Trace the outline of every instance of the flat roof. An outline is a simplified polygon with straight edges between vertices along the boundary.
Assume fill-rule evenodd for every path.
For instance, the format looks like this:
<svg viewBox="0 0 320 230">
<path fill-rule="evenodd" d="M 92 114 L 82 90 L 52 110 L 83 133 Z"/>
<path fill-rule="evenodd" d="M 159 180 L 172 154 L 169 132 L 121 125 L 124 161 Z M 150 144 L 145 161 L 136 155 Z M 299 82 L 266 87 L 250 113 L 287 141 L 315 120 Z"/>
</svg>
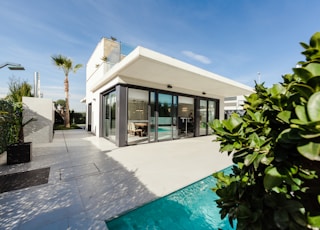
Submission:
<svg viewBox="0 0 320 230">
<path fill-rule="evenodd" d="M 178 87 L 183 89 L 204 92 L 208 94 L 214 94 L 222 97 L 226 97 L 240 95 L 247 95 L 253 92 L 253 88 L 230 79 L 221 76 L 176 59 L 148 49 L 138 46 L 138 47 L 106 73 L 104 77 L 91 88 L 91 91 L 95 91 L 113 79 L 119 76 L 150 82 L 163 85 L 167 85 L 170 84 L 173 88 Z"/>
</svg>

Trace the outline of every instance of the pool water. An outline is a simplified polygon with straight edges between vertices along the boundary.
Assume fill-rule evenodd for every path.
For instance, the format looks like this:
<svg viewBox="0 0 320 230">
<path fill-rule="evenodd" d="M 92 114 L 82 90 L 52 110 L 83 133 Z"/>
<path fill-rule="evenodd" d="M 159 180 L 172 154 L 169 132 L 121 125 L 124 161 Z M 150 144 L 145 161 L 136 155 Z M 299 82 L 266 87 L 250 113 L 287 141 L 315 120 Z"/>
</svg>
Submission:
<svg viewBox="0 0 320 230">
<path fill-rule="evenodd" d="M 164 197 L 151 202 L 141 207 L 131 211 L 119 217 L 106 222 L 107 226 L 110 230 L 143 230 L 147 229 L 158 230 L 210 230 L 221 229 L 225 230 L 232 229 L 236 229 L 231 227 L 227 218 L 221 220 L 220 217 L 219 210 L 216 205 L 215 201 L 219 197 L 210 189 L 215 186 L 216 180 L 212 175 L 201 180 L 182 189 L 172 193 Z M 222 170 L 227 173 L 231 173 L 231 167 Z M 236 227 L 236 223 L 234 223 L 234 227 Z"/>
</svg>

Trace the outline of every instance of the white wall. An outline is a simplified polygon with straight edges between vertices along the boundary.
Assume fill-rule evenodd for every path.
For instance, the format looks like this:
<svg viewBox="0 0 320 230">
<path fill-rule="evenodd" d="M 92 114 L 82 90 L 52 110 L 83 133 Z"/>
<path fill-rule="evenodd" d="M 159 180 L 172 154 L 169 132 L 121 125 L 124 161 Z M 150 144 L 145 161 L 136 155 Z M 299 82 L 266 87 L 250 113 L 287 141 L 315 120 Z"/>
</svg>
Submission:
<svg viewBox="0 0 320 230">
<path fill-rule="evenodd" d="M 32 118 L 36 119 L 25 126 L 24 129 L 25 142 L 41 143 L 45 143 L 52 142 L 53 136 L 54 112 L 53 107 L 53 103 L 51 99 L 40 98 L 30 97 L 23 97 L 22 101 L 24 105 L 24 112 L 23 116 L 24 122 Z"/>
<path fill-rule="evenodd" d="M 91 78 L 91 77 L 97 69 L 97 65 L 99 65 L 104 62 L 100 59 L 104 56 L 103 48 L 104 44 L 104 40 L 102 39 L 98 44 L 95 49 L 88 61 L 86 67 L 86 78 L 87 80 Z"/>
<path fill-rule="evenodd" d="M 105 85 L 94 92 L 92 92 L 92 88 L 99 82 L 106 77 L 106 73 L 110 70 L 111 66 L 109 62 L 112 58 L 110 55 L 115 47 L 116 47 L 120 50 L 118 42 L 112 41 L 110 39 L 102 38 L 100 42 L 97 45 L 88 62 L 86 66 L 86 101 L 87 109 L 90 102 L 92 106 L 91 123 L 91 132 L 98 136 L 102 136 L 101 132 L 102 124 L 100 121 L 100 117 L 102 101 L 101 103 L 100 98 L 101 93 L 115 85 L 119 82 L 117 78 L 111 81 Z M 107 62 L 104 62 L 100 59 L 105 56 L 109 58 Z M 88 109 L 87 112 L 86 119 L 89 118 L 88 113 Z M 87 119 L 86 123 L 87 124 L 90 122 Z"/>
</svg>

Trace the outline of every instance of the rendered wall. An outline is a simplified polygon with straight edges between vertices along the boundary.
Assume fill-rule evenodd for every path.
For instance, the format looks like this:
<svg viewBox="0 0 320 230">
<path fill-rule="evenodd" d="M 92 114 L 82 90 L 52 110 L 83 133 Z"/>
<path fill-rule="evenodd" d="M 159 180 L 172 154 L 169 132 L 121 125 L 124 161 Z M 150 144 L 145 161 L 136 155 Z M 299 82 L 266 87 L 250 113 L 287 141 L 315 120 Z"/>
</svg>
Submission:
<svg viewBox="0 0 320 230">
<path fill-rule="evenodd" d="M 104 91 L 92 92 L 92 86 L 103 79 L 105 74 L 114 64 L 120 60 L 120 43 L 112 40 L 113 39 L 102 38 L 96 47 L 94 51 L 88 61 L 86 67 L 86 104 L 87 108 L 86 121 L 86 130 L 89 130 L 88 124 L 90 123 L 90 131 L 96 135 L 101 136 L 101 124 L 99 124 L 99 112 L 101 108 L 100 93 Z M 91 103 L 91 115 L 88 114 L 88 107 Z M 103 61 L 103 57 L 107 57 L 107 60 Z M 91 118 L 91 122 L 87 120 Z"/>
<path fill-rule="evenodd" d="M 26 142 L 41 143 L 45 143 L 52 142 L 53 136 L 54 112 L 53 107 L 53 103 L 51 99 L 38 98 L 32 97 L 23 97 L 22 101 L 24 105 L 24 122 L 30 119 L 30 118 L 34 118 L 36 120 L 27 124 L 24 128 L 25 143 Z"/>
</svg>

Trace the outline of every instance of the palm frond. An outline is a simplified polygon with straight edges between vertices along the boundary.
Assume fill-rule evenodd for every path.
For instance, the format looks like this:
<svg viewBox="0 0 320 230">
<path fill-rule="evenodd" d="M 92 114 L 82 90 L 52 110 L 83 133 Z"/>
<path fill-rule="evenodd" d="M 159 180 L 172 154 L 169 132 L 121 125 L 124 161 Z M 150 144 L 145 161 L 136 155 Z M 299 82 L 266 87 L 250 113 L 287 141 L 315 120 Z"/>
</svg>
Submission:
<svg viewBox="0 0 320 230">
<path fill-rule="evenodd" d="M 77 73 L 75 72 L 83 66 L 84 65 L 80 64 L 78 64 L 74 66 L 73 71 L 75 73 Z"/>
<path fill-rule="evenodd" d="M 75 73 L 78 69 L 82 67 L 82 64 L 78 64 L 73 67 L 73 63 L 71 59 L 67 57 L 60 54 L 59 55 L 55 55 L 51 56 L 52 60 L 53 60 L 53 64 L 57 66 L 59 68 L 63 69 L 65 75 L 68 75 L 70 71 L 73 71 Z"/>
</svg>

